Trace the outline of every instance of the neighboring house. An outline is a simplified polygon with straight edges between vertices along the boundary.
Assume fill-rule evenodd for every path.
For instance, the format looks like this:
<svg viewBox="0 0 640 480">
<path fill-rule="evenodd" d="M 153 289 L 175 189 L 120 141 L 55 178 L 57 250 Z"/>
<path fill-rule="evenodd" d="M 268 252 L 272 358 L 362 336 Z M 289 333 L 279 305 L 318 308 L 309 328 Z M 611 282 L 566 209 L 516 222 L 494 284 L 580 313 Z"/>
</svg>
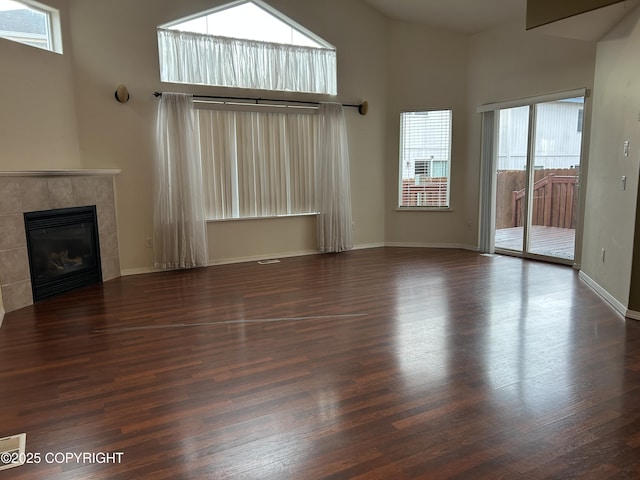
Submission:
<svg viewBox="0 0 640 480">
<path fill-rule="evenodd" d="M 537 113 L 535 156 L 535 169 L 556 169 L 577 168 L 580 164 L 581 147 L 584 118 L 584 101 L 580 98 L 546 103 Z M 529 113 L 528 108 L 515 108 L 503 111 L 500 120 L 500 127 L 498 153 L 498 170 L 521 170 L 525 168 L 528 137 L 526 133 Z"/>
<path fill-rule="evenodd" d="M 43 15 L 31 10 L 23 9 L 17 10 L 0 10 L 0 36 L 18 41 L 42 48 L 46 48 L 48 41 L 47 28 L 48 30 L 47 22 Z"/>
</svg>

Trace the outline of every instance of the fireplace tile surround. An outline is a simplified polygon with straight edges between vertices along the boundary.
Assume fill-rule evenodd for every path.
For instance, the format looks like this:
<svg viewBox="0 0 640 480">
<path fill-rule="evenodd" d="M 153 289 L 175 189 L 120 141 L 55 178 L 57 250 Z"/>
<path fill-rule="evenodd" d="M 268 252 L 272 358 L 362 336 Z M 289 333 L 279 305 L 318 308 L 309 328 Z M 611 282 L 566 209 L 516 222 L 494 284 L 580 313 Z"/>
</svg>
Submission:
<svg viewBox="0 0 640 480">
<path fill-rule="evenodd" d="M 115 200 L 114 177 L 121 171 L 115 170 L 84 170 L 21 172 L 0 172 L 0 287 L 4 308 L 7 313 L 33 304 L 23 212 L 96 205 L 103 281 L 107 281 L 120 276 L 120 271 Z"/>
</svg>

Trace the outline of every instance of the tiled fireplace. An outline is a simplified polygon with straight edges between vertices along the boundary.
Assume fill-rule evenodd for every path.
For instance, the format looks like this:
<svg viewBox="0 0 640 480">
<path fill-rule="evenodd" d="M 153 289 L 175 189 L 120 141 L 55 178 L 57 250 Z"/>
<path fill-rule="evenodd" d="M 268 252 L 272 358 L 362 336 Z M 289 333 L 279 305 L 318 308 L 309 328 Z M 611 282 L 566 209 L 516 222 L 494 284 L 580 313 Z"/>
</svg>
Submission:
<svg viewBox="0 0 640 480">
<path fill-rule="evenodd" d="M 10 312 L 32 304 L 33 300 L 24 218 L 24 213 L 29 212 L 87 206 L 95 205 L 97 214 L 102 280 L 107 281 L 120 276 L 114 185 L 114 177 L 120 170 L 70 170 L 66 171 L 22 172 L 0 172 L 0 291 L 5 311 Z"/>
</svg>

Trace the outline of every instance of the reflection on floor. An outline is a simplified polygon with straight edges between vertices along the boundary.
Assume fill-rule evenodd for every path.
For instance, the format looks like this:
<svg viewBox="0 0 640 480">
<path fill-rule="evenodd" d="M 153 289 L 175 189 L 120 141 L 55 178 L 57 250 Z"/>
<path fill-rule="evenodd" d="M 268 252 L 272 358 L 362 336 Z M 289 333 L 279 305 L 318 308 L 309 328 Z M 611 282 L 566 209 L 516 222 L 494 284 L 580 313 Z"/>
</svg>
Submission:
<svg viewBox="0 0 640 480">
<path fill-rule="evenodd" d="M 331 479 L 473 479 L 640 479 L 640 321 L 624 320 L 580 279 L 573 268 L 500 255 L 486 256 L 463 250 L 416 248 L 376 248 L 281 259 L 281 263 L 264 265 L 254 262 L 124 277 L 47 299 L 6 315 L 0 333 L 0 437 L 21 432 L 27 435 L 25 465 L 0 474 L 0 480 Z M 86 452 L 96 457 L 61 457 Z"/>
</svg>

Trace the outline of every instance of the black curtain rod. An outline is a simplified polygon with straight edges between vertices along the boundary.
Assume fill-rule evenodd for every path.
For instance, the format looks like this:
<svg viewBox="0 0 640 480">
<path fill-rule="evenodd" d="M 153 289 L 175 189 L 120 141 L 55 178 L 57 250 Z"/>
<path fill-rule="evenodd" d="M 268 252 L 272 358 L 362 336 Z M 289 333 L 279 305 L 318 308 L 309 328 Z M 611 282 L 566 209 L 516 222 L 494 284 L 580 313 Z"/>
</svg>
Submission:
<svg viewBox="0 0 640 480">
<path fill-rule="evenodd" d="M 202 95 L 193 95 L 194 98 L 205 99 L 234 100 L 253 101 L 257 104 L 261 102 L 278 102 L 302 104 L 313 105 L 318 105 L 322 102 L 314 101 L 291 100 L 277 99 L 272 99 L 256 97 L 246 97 L 224 96 Z M 366 101 L 360 104 L 341 104 L 345 107 L 357 108 L 359 113 L 362 115 L 366 115 L 368 111 L 368 102 Z M 152 94 L 156 97 L 162 96 L 162 92 L 157 91 Z"/>
</svg>

